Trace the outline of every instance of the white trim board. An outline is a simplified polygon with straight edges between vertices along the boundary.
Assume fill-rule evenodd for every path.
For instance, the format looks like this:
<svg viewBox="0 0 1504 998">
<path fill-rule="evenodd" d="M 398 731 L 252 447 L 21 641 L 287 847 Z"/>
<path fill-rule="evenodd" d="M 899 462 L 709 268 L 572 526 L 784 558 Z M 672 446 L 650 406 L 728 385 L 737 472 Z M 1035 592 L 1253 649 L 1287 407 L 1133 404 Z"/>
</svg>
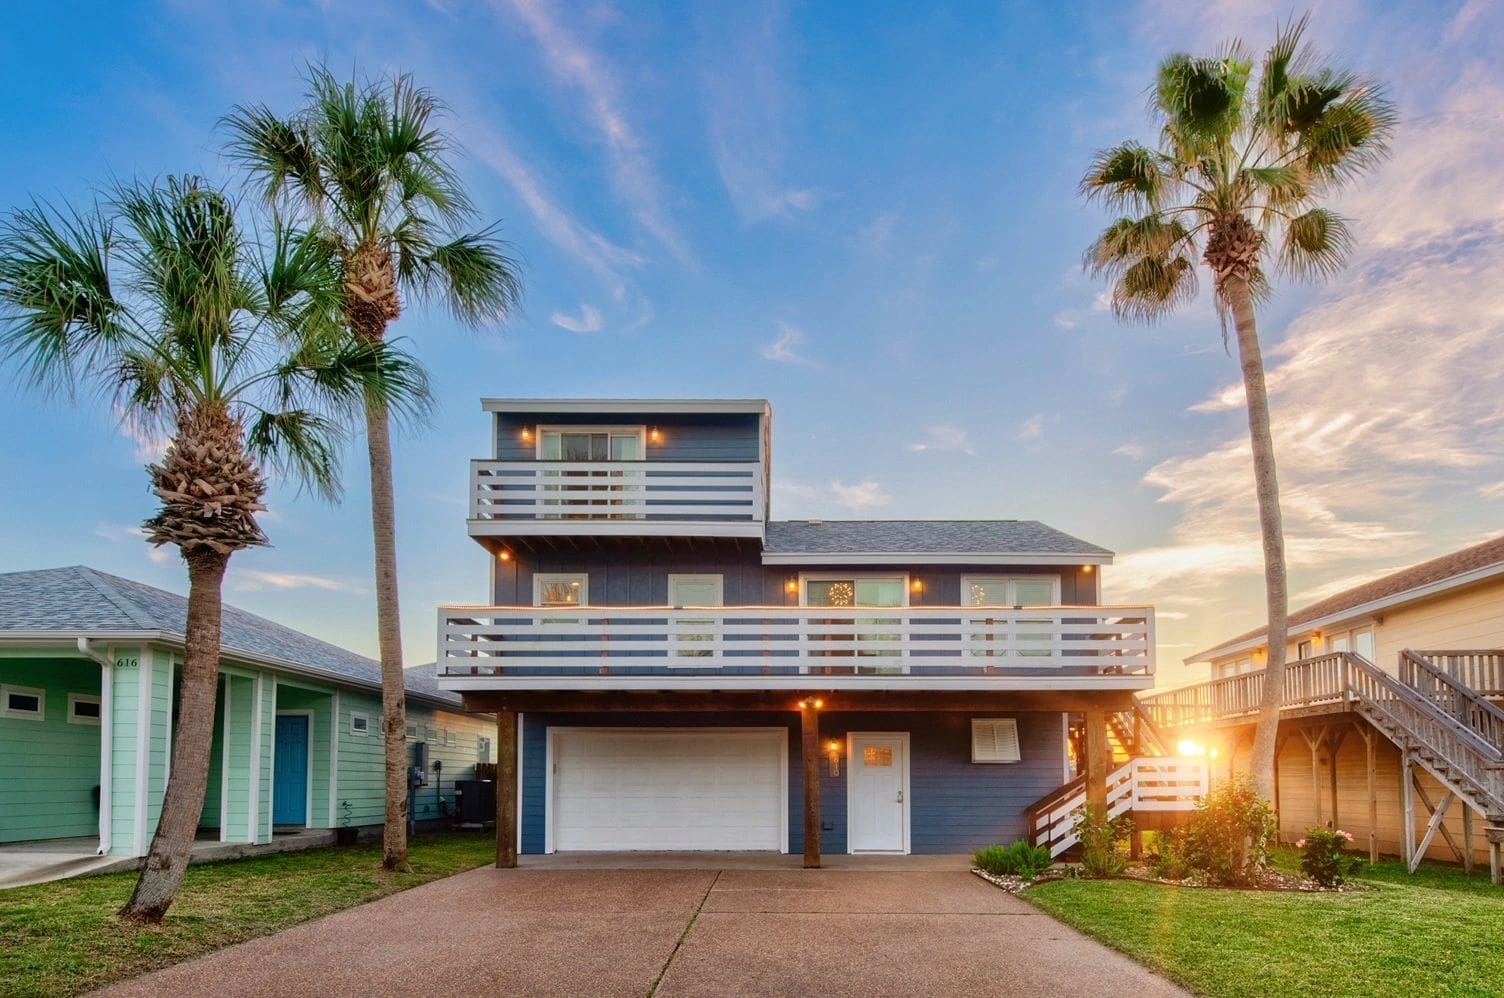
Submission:
<svg viewBox="0 0 1504 998">
<path fill-rule="evenodd" d="M 332 711 L 329 786 L 329 825 L 331 829 L 338 827 L 338 750 L 341 730 L 340 701 L 340 692 L 336 689 L 332 695 Z"/>
<path fill-rule="evenodd" d="M 481 398 L 481 407 L 484 412 L 517 413 L 630 414 L 634 415 L 718 413 L 764 414 L 771 406 L 765 399 L 569 399 Z"/>
</svg>

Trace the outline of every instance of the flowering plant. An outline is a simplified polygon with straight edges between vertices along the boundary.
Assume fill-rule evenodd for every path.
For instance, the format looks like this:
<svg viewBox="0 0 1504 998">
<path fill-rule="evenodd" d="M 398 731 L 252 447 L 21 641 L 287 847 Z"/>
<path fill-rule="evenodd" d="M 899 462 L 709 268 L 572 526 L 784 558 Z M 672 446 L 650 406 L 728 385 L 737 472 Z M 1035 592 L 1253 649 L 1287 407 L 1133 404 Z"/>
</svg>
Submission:
<svg viewBox="0 0 1504 998">
<path fill-rule="evenodd" d="M 1346 853 L 1345 848 L 1354 843 L 1354 835 L 1343 830 L 1315 827 L 1308 830 L 1305 837 L 1295 843 L 1297 849 L 1301 850 L 1301 870 L 1322 886 L 1330 887 L 1340 885 L 1362 869 L 1363 861 L 1359 858 Z"/>
<path fill-rule="evenodd" d="M 1198 804 L 1184 835 L 1184 857 L 1190 868 L 1203 872 L 1211 882 L 1226 885 L 1242 885 L 1252 882 L 1266 865 L 1270 846 L 1275 836 L 1275 819 L 1270 804 L 1258 796 L 1250 779 L 1245 776 L 1217 784 Z"/>
</svg>

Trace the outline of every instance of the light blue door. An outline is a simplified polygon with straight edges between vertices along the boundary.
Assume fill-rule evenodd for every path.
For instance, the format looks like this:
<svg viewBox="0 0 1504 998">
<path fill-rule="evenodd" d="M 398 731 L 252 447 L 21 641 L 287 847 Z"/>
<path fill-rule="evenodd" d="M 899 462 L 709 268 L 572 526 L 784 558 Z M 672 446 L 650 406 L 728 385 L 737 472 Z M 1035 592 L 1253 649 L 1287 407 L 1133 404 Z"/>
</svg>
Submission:
<svg viewBox="0 0 1504 998">
<path fill-rule="evenodd" d="M 273 825 L 307 825 L 309 729 L 309 717 L 300 715 L 280 715 L 276 717 L 275 754 L 273 781 Z"/>
</svg>

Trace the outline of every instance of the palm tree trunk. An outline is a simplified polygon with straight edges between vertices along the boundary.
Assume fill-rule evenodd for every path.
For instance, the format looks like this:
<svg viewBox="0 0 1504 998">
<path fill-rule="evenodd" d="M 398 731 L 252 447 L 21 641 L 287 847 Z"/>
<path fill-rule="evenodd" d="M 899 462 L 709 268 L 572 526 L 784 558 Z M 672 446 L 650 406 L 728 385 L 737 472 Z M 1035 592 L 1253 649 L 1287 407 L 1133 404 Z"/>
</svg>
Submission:
<svg viewBox="0 0 1504 998">
<path fill-rule="evenodd" d="M 407 817 L 408 805 L 405 694 L 396 557 L 396 536 L 391 445 L 388 416 L 384 407 L 369 399 L 365 408 L 371 482 L 372 523 L 374 536 L 376 591 L 379 649 L 381 662 L 385 759 L 385 806 L 383 867 L 390 870 L 408 869 Z"/>
<path fill-rule="evenodd" d="M 1222 288 L 1234 320 L 1244 383 L 1265 567 L 1268 648 L 1263 691 L 1253 745 L 1250 767 L 1257 792 L 1264 799 L 1273 800 L 1276 739 L 1283 697 L 1286 656 L 1288 601 L 1283 528 L 1265 375 L 1250 288 L 1246 278 L 1228 277 Z"/>
<path fill-rule="evenodd" d="M 217 698 L 222 608 L 222 584 L 230 555 L 200 547 L 185 557 L 190 578 L 179 721 L 172 753 L 172 763 L 159 821 L 146 862 L 131 898 L 119 913 L 122 917 L 146 923 L 160 923 L 173 901 L 183 881 L 204 802 Z"/>
</svg>

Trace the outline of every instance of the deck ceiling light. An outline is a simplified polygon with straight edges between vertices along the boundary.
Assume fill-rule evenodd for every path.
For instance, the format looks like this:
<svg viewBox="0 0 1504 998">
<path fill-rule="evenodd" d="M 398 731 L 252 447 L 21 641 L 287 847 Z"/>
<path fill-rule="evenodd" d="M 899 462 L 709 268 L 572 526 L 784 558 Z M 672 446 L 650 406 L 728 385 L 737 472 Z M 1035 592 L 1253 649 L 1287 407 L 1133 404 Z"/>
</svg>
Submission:
<svg viewBox="0 0 1504 998">
<path fill-rule="evenodd" d="M 1081 570 L 1083 574 L 1092 574 L 1094 566 L 1088 564 L 1082 566 Z"/>
<path fill-rule="evenodd" d="M 502 549 L 498 555 L 499 560 L 504 561 L 510 561 L 512 558 L 512 553 L 507 549 Z"/>
</svg>

